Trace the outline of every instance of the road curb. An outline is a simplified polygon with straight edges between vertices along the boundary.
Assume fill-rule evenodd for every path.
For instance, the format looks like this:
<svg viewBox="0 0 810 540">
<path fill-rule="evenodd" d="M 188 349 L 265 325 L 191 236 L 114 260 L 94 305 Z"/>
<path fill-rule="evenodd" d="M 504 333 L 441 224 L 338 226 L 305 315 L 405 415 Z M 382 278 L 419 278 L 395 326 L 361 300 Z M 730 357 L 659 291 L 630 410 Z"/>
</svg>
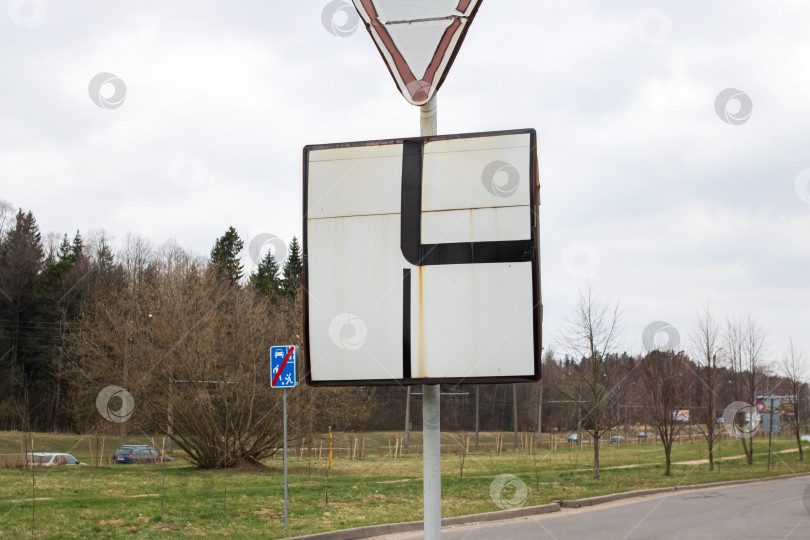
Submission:
<svg viewBox="0 0 810 540">
<path fill-rule="evenodd" d="M 680 491 L 718 487 L 737 485 L 784 479 L 802 477 L 810 475 L 810 472 L 806 472 L 802 473 L 797 473 L 773 476 L 759 478 L 735 480 L 723 482 L 718 482 L 685 486 L 677 486 L 673 488 L 677 491 Z"/>
<path fill-rule="evenodd" d="M 593 506 L 619 500 L 644 496 L 667 492 L 674 492 L 676 487 L 666 487 L 664 488 L 655 488 L 610 494 L 574 500 L 562 500 L 558 501 L 562 508 L 578 508 L 588 506 Z"/>
<path fill-rule="evenodd" d="M 688 491 L 702 489 L 707 489 L 754 483 L 766 481 L 787 479 L 806 476 L 810 475 L 810 472 L 798 473 L 757 478 L 726 481 L 701 484 L 697 484 L 640 490 L 631 491 L 573 500 L 557 500 L 562 508 L 578 508 L 597 505 L 619 500 L 658 494 L 667 492 Z"/>
<path fill-rule="evenodd" d="M 757 478 L 659 488 L 644 489 L 573 500 L 559 500 L 549 504 L 461 516 L 442 518 L 442 527 L 497 521 L 557 512 L 562 508 L 579 508 L 598 505 L 619 500 L 628 499 L 670 492 L 706 489 L 809 476 L 810 472 Z M 423 521 L 407 522 L 367 526 L 293 537 L 289 540 L 359 540 L 381 535 L 421 531 L 423 527 Z"/>
<path fill-rule="evenodd" d="M 385 524 L 339 530 L 294 537 L 290 540 L 302 539 L 313 540 L 359 540 L 381 535 L 419 531 L 423 530 L 423 522 L 419 521 L 390 524 Z M 555 512 L 560 511 L 560 505 L 555 502 L 548 504 L 475 514 L 443 518 L 441 527 L 512 519 Z"/>
</svg>

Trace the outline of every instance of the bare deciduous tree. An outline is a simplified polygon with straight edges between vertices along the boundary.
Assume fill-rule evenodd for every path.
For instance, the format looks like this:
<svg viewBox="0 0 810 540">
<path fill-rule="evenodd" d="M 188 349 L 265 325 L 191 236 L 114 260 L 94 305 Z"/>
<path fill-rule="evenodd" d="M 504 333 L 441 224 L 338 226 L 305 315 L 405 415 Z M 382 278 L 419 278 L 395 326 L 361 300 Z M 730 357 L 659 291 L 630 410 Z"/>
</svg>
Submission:
<svg viewBox="0 0 810 540">
<path fill-rule="evenodd" d="M 8 202 L 0 199 L 0 241 L 1 243 L 13 223 L 14 215 L 14 206 Z"/>
<path fill-rule="evenodd" d="M 302 318 L 300 295 L 287 297 L 277 304 L 250 287 L 243 287 L 218 278 L 215 271 L 203 260 L 194 258 L 176 246 L 169 246 L 152 256 L 138 242 L 129 244 L 129 270 L 121 273 L 122 280 L 99 281 L 71 335 L 70 349 L 75 360 L 72 375 L 74 401 L 85 426 L 98 421 L 94 400 L 103 387 L 118 384 L 134 395 L 136 411 L 125 423 L 129 430 L 162 431 L 187 453 L 189 460 L 200 468 L 217 468 L 256 464 L 277 452 L 282 434 L 282 391 L 270 387 L 269 353 L 271 345 L 296 344 Z M 301 385 L 288 391 L 290 439 L 301 440 L 309 430 L 309 417 L 318 428 L 341 423 L 346 427 L 366 413 L 374 394 L 365 389 L 314 389 Z M 309 407 L 317 409 L 311 417 Z"/>
<path fill-rule="evenodd" d="M 678 435 L 689 422 L 678 417 L 677 412 L 688 404 L 692 395 L 692 383 L 686 357 L 681 353 L 676 354 L 668 351 L 654 350 L 641 360 L 639 371 L 642 390 L 641 401 L 646 411 L 654 421 L 654 426 L 664 448 L 666 465 L 664 475 L 670 475 L 672 445 Z"/>
<path fill-rule="evenodd" d="M 696 319 L 696 325 L 693 331 L 692 340 L 693 359 L 699 366 L 697 375 L 705 390 L 705 403 L 703 421 L 696 424 L 707 440 L 708 452 L 709 470 L 714 470 L 714 444 L 718 437 L 717 410 L 716 398 L 719 390 L 720 369 L 718 368 L 717 355 L 721 352 L 719 324 L 712 315 L 707 304 L 706 310 L 698 313 Z"/>
<path fill-rule="evenodd" d="M 735 400 L 747 402 L 751 405 L 755 405 L 756 399 L 757 384 L 761 375 L 766 349 L 765 331 L 748 313 L 746 316 L 730 317 L 727 321 L 725 339 L 725 354 L 728 359 L 730 369 L 732 373 L 732 391 Z M 748 465 L 753 464 L 753 439 L 740 437 Z"/>
<path fill-rule="evenodd" d="M 791 338 L 788 353 L 783 358 L 781 362 L 781 371 L 787 382 L 790 392 L 793 397 L 795 410 L 793 415 L 783 415 L 788 425 L 794 430 L 798 447 L 799 461 L 803 461 L 803 453 L 801 437 L 801 431 L 807 422 L 801 409 L 802 401 L 802 397 L 806 395 L 807 385 L 802 379 L 806 376 L 807 364 L 802 352 L 796 349 Z"/>
<path fill-rule="evenodd" d="M 560 389 L 570 399 L 576 401 L 583 427 L 593 437 L 594 461 L 594 478 L 599 479 L 599 444 L 601 437 L 622 421 L 619 412 L 624 386 L 624 374 L 607 360 L 614 350 L 621 333 L 621 322 L 618 302 L 612 308 L 607 301 L 596 298 L 590 285 L 585 292 L 581 292 L 570 318 L 566 319 L 559 338 L 562 345 L 582 361 L 577 365 L 571 366 L 572 383 Z"/>
</svg>

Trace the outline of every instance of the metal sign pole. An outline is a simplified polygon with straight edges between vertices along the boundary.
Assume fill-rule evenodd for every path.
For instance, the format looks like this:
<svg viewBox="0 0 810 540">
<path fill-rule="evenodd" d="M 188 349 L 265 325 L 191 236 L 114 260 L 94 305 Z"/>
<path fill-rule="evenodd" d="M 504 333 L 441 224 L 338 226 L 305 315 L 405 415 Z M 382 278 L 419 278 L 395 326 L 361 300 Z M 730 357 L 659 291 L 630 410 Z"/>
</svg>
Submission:
<svg viewBox="0 0 810 540">
<path fill-rule="evenodd" d="M 424 539 L 429 540 L 437 540 L 441 538 L 441 461 L 440 418 L 440 385 L 423 385 L 423 471 Z M 436 95 L 427 104 L 420 106 L 420 132 L 423 137 L 437 135 L 437 118 Z"/>
<path fill-rule="evenodd" d="M 423 464 L 424 512 L 424 539 L 429 540 L 439 540 L 441 536 L 441 489 L 440 434 L 440 385 L 423 385 Z"/>
<path fill-rule="evenodd" d="M 285 529 L 288 528 L 288 479 L 287 456 L 287 390 L 285 387 L 283 390 L 283 456 L 284 482 L 284 525 Z"/>
<path fill-rule="evenodd" d="M 768 399 L 769 403 L 770 414 L 769 412 L 770 419 L 768 433 L 769 431 L 768 452 L 768 466 L 767 470 L 770 471 L 771 465 L 771 446 L 773 427 L 774 403 L 775 400 L 771 397 Z"/>
</svg>

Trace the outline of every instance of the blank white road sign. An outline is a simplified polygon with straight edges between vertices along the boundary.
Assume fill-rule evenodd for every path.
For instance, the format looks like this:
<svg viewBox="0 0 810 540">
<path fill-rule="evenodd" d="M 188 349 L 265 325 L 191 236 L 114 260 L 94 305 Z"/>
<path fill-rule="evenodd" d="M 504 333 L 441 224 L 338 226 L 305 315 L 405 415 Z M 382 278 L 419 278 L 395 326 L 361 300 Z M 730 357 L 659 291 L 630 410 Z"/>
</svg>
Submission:
<svg viewBox="0 0 810 540">
<path fill-rule="evenodd" d="M 304 149 L 304 288 L 307 382 L 312 385 L 370 385 L 443 383 L 534 382 L 540 378 L 541 322 L 538 237 L 536 131 L 523 130 L 309 146 Z"/>
</svg>

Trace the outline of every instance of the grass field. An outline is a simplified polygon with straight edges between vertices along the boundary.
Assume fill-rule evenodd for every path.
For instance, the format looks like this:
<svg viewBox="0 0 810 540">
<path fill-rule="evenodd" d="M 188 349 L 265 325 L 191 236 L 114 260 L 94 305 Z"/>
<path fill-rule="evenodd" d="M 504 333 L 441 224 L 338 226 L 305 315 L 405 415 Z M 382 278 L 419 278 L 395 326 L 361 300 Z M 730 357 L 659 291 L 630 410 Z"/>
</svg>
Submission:
<svg viewBox="0 0 810 540">
<path fill-rule="evenodd" d="M 422 519 L 421 455 L 414 453 L 395 459 L 388 457 L 387 441 L 401 434 L 366 433 L 366 458 L 351 460 L 347 457 L 349 436 L 338 434 L 335 441 L 343 446 L 329 473 L 327 506 L 324 485 L 326 460 L 290 458 L 290 530 L 283 529 L 283 489 L 280 458 L 268 461 L 268 471 L 198 471 L 181 459 L 167 465 L 117 465 L 61 467 L 51 470 L 0 469 L 0 538 L 30 538 L 33 530 L 35 537 L 136 536 L 201 536 L 278 538 L 357 526 Z M 643 488 L 690 484 L 810 471 L 808 462 L 798 462 L 796 453 L 775 454 L 771 474 L 766 471 L 768 439 L 756 438 L 754 466 L 746 465 L 739 441 L 723 440 L 718 451 L 724 458 L 717 471 L 709 472 L 706 464 L 675 464 L 671 478 L 663 478 L 663 452 L 659 444 L 605 446 L 601 449 L 602 479 L 592 480 L 592 449 L 560 445 L 553 451 L 472 451 L 465 459 L 463 481 L 459 480 L 461 453 L 442 455 L 443 517 L 499 510 L 489 493 L 494 479 L 503 474 L 516 475 L 526 486 L 525 506 Z M 68 451 L 84 462 L 91 462 L 87 438 L 68 435 L 34 434 L 35 450 Z M 706 459 L 706 444 L 697 441 L 675 444 L 673 459 L 676 463 Z M 0 433 L 0 456 L 20 453 L 20 433 Z M 513 483 L 494 495 L 509 500 L 521 498 Z M 774 439 L 774 450 L 795 449 L 795 438 Z M 105 455 L 110 456 L 117 445 L 117 437 L 105 441 Z M 131 437 L 130 443 L 150 443 L 149 437 Z M 443 444 L 456 441 L 452 433 L 443 433 Z M 493 442 L 495 434 L 483 434 L 482 442 Z M 415 433 L 411 443 L 417 445 L 420 433 Z M 37 501 L 31 501 L 34 484 Z"/>
</svg>

